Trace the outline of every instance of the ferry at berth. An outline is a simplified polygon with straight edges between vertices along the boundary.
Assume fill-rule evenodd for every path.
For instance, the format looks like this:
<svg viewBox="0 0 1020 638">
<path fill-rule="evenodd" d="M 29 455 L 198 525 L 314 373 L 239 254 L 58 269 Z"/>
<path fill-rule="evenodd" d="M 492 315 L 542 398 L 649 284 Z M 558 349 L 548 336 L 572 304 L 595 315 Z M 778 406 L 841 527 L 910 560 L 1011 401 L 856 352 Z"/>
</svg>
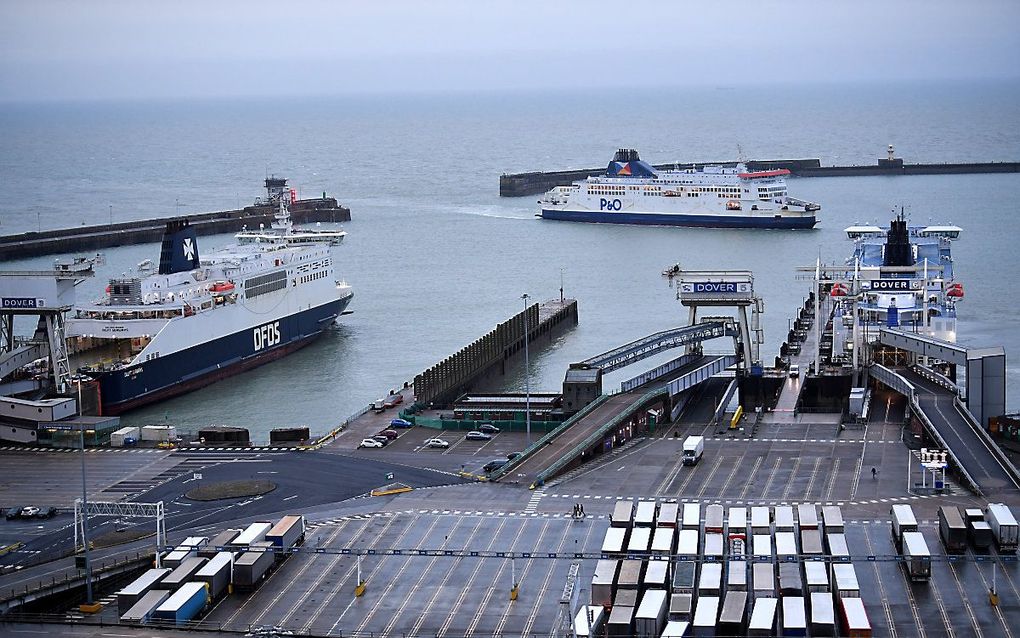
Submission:
<svg viewBox="0 0 1020 638">
<path fill-rule="evenodd" d="M 604 174 L 552 189 L 539 200 L 542 219 L 604 223 L 737 228 L 811 229 L 815 226 L 820 205 L 788 196 L 785 178 L 791 172 L 785 169 L 750 172 L 743 163 L 734 167 L 708 166 L 697 169 L 660 171 L 640 159 L 636 150 L 619 149 Z"/>
<path fill-rule="evenodd" d="M 111 279 L 105 299 L 73 308 L 65 326 L 70 364 L 83 377 L 98 383 L 102 415 L 118 414 L 149 403 L 178 395 L 281 357 L 311 342 L 340 317 L 354 296 L 350 285 L 337 280 L 329 238 L 317 243 L 293 242 L 288 217 L 284 214 L 284 226 L 211 253 L 199 256 L 195 230 L 186 219 L 171 220 L 164 231 L 158 273 L 140 267 L 137 275 Z"/>
</svg>

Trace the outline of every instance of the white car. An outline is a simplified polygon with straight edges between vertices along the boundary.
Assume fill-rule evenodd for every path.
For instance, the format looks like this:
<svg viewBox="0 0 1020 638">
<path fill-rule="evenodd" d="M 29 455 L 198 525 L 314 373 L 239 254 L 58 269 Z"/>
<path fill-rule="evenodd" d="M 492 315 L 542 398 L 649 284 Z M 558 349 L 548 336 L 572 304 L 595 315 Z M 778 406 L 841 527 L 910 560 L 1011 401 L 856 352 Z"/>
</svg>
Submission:
<svg viewBox="0 0 1020 638">
<path fill-rule="evenodd" d="M 426 441 L 425 445 L 430 448 L 448 448 L 450 444 L 448 441 L 438 438 L 433 438 Z"/>
<path fill-rule="evenodd" d="M 363 439 L 359 445 L 359 448 L 380 448 L 384 447 L 384 444 L 374 439 L 370 438 L 365 438 L 367 439 Z"/>
<path fill-rule="evenodd" d="M 21 511 L 21 518 L 32 518 L 36 517 L 40 512 L 40 508 L 33 506 L 24 507 Z"/>
</svg>

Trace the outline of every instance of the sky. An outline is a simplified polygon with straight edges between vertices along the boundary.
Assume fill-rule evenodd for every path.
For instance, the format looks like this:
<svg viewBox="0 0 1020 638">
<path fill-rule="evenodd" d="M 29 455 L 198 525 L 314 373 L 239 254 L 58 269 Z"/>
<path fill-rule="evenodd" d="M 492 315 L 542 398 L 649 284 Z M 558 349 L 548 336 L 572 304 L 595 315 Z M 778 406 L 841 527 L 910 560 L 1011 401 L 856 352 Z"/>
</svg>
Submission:
<svg viewBox="0 0 1020 638">
<path fill-rule="evenodd" d="M 374 93 L 524 90 L 665 86 L 1018 79 L 1020 75 L 1020 2 L 924 0 L 786 1 L 583 2 L 391 1 L 244 1 L 0 0 L 0 102 Z"/>
</svg>

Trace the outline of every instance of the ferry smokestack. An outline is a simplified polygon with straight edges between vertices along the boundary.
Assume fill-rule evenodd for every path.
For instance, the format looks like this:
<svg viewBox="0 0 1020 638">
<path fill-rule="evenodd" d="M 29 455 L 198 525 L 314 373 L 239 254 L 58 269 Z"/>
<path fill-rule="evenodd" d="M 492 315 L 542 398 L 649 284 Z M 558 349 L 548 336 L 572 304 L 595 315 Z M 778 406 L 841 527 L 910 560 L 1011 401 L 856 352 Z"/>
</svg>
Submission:
<svg viewBox="0 0 1020 638">
<path fill-rule="evenodd" d="M 892 221 L 888 233 L 883 261 L 883 265 L 892 267 L 899 266 L 912 266 L 914 262 L 906 219 L 901 215 Z"/>
<path fill-rule="evenodd" d="M 198 268 L 200 264 L 196 233 L 186 218 L 177 218 L 168 221 L 163 235 L 158 273 L 165 274 L 188 271 Z"/>
</svg>

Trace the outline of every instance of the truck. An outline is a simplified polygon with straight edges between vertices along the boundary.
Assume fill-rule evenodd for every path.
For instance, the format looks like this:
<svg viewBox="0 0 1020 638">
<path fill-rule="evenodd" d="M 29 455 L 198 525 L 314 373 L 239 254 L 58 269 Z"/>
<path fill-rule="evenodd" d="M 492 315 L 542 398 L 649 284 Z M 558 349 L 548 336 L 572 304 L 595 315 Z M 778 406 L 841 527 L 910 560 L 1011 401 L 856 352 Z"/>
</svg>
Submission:
<svg viewBox="0 0 1020 638">
<path fill-rule="evenodd" d="M 704 530 L 706 534 L 713 533 L 722 534 L 724 530 L 724 510 L 722 505 L 716 504 L 711 504 L 706 507 L 705 515 Z"/>
<path fill-rule="evenodd" d="M 730 560 L 727 566 L 727 591 L 732 592 L 736 591 L 743 592 L 747 592 L 747 562 L 742 560 Z"/>
<path fill-rule="evenodd" d="M 628 554 L 648 554 L 651 542 L 651 536 L 653 528 L 649 527 L 634 527 L 631 531 L 627 547 Z"/>
<path fill-rule="evenodd" d="M 814 637 L 825 636 L 836 636 L 835 614 L 833 602 L 833 598 L 827 593 L 810 593 L 810 602 L 811 634 Z"/>
<path fill-rule="evenodd" d="M 597 562 L 591 585 L 591 604 L 609 607 L 612 603 L 614 585 L 619 568 L 620 560 L 601 559 Z"/>
<path fill-rule="evenodd" d="M 715 596 L 699 596 L 695 609 L 694 620 L 692 624 L 693 636 L 715 636 L 720 603 L 720 598 Z"/>
<path fill-rule="evenodd" d="M 618 500 L 614 506 L 613 512 L 611 516 L 611 527 L 631 528 L 633 524 L 633 514 L 634 506 L 633 501 L 627 500 Z"/>
<path fill-rule="evenodd" d="M 795 596 L 799 597 L 804 595 L 803 582 L 801 576 L 801 569 L 799 564 L 792 562 L 780 563 L 778 567 L 779 577 L 780 594 L 784 597 L 789 596 Z"/>
<path fill-rule="evenodd" d="M 931 555 L 922 533 L 918 532 L 904 532 L 902 541 L 904 561 L 904 566 L 910 579 L 916 582 L 928 581 L 931 574 Z"/>
<path fill-rule="evenodd" d="M 843 597 L 860 598 L 860 589 L 854 565 L 848 563 L 846 564 L 835 564 L 831 565 L 832 577 L 831 585 L 834 592 L 837 597 Z"/>
<path fill-rule="evenodd" d="M 646 589 L 634 617 L 634 635 L 639 638 L 659 638 L 666 621 L 667 611 L 667 592 L 663 589 Z"/>
<path fill-rule="evenodd" d="M 753 592 L 755 600 L 763 597 L 768 598 L 775 598 L 777 594 L 775 580 L 775 566 L 771 563 L 758 562 L 752 564 L 752 582 Z"/>
<path fill-rule="evenodd" d="M 636 590 L 640 588 L 644 563 L 640 560 L 622 560 L 617 580 L 617 590 L 622 589 L 632 589 Z"/>
<path fill-rule="evenodd" d="M 910 505 L 906 504 L 894 504 L 890 510 L 891 520 L 891 533 L 894 544 L 898 552 L 902 553 L 902 537 L 905 532 L 914 532 L 918 531 L 918 527 L 916 518 Z"/>
<path fill-rule="evenodd" d="M 679 503 L 662 503 L 659 507 L 659 512 L 656 521 L 656 526 L 661 527 L 673 528 L 677 527 L 679 512 Z"/>
<path fill-rule="evenodd" d="M 196 556 L 185 559 L 177 567 L 161 580 L 160 586 L 172 591 L 177 589 L 186 582 L 194 580 L 194 576 L 197 572 L 205 563 L 207 559 Z"/>
<path fill-rule="evenodd" d="M 1016 518 L 1005 504 L 999 503 L 989 503 L 985 511 L 985 519 L 991 529 L 992 535 L 1000 553 L 1016 553 L 1018 544 L 1018 524 Z"/>
<path fill-rule="evenodd" d="M 794 522 L 794 512 L 792 506 L 776 506 L 774 519 L 776 532 L 783 531 L 787 531 L 791 532 L 795 531 Z"/>
<path fill-rule="evenodd" d="M 747 535 L 747 508 L 734 506 L 729 508 L 727 526 L 729 535 Z"/>
<path fill-rule="evenodd" d="M 633 624 L 634 606 L 614 605 L 611 610 L 607 625 L 607 636 L 610 638 L 631 638 L 633 634 Z"/>
<path fill-rule="evenodd" d="M 123 427 L 110 434 L 110 443 L 111 447 L 126 447 L 135 444 L 140 438 L 140 429 L 137 427 Z"/>
<path fill-rule="evenodd" d="M 703 554 L 706 559 L 712 558 L 720 560 L 724 557 L 724 541 L 722 533 L 705 533 L 704 553 Z"/>
<path fill-rule="evenodd" d="M 236 555 L 232 552 L 219 552 L 195 573 L 195 580 L 208 583 L 208 596 L 214 600 L 224 593 L 231 582 L 233 561 Z"/>
<path fill-rule="evenodd" d="M 849 561 L 850 556 L 845 536 L 843 533 L 831 533 L 826 535 L 826 542 L 830 556 L 835 560 L 844 562 Z"/>
<path fill-rule="evenodd" d="M 251 524 L 232 540 L 229 545 L 236 550 L 246 547 L 256 542 L 264 540 L 267 532 L 274 526 L 269 522 L 256 522 Z"/>
<path fill-rule="evenodd" d="M 171 591 L 167 589 L 152 589 L 140 598 L 138 602 L 120 616 L 121 622 L 125 624 L 141 624 L 149 621 L 154 613 L 156 608 L 164 602 L 171 595 Z"/>
<path fill-rule="evenodd" d="M 764 534 L 757 534 L 752 536 L 752 552 L 755 559 L 772 559 L 774 555 L 773 553 L 772 536 Z"/>
<path fill-rule="evenodd" d="M 602 554 L 606 556 L 623 556 L 626 552 L 626 545 L 628 529 L 621 527 L 607 527 L 602 546 Z"/>
<path fill-rule="evenodd" d="M 674 543 L 675 529 L 668 527 L 657 527 L 654 531 L 651 547 L 652 554 L 662 555 L 667 557 L 673 553 L 674 547 Z"/>
<path fill-rule="evenodd" d="M 209 543 L 201 547 L 198 552 L 198 556 L 206 558 L 212 558 L 215 554 L 225 550 L 234 539 L 243 531 L 239 529 L 228 529 L 221 532 L 210 539 Z"/>
<path fill-rule="evenodd" d="M 802 503 L 797 506 L 798 521 L 801 531 L 808 529 L 818 529 L 819 523 L 817 509 L 813 503 Z"/>
<path fill-rule="evenodd" d="M 701 522 L 701 510 L 700 503 L 683 503 L 682 512 L 681 526 L 683 530 L 700 530 Z"/>
<path fill-rule="evenodd" d="M 574 635 L 580 638 L 594 638 L 603 634 L 603 628 L 605 620 L 605 608 L 600 605 L 588 605 L 580 607 L 574 620 Z"/>
<path fill-rule="evenodd" d="M 167 568 L 154 568 L 147 570 L 137 578 L 119 591 L 117 593 L 118 612 L 123 615 L 130 609 L 147 593 L 156 587 L 162 578 L 172 571 Z"/>
<path fill-rule="evenodd" d="M 968 534 L 966 524 L 958 508 L 954 506 L 941 506 L 938 510 L 938 515 L 940 538 L 947 553 L 962 553 L 966 552 Z"/>
<path fill-rule="evenodd" d="M 698 586 L 698 597 L 711 596 L 721 596 L 722 592 L 722 563 L 704 563 L 701 567 L 701 571 Z"/>
<path fill-rule="evenodd" d="M 808 558 L 822 556 L 823 552 L 821 533 L 819 529 L 802 529 L 800 538 L 801 542 L 801 554 Z"/>
<path fill-rule="evenodd" d="M 746 625 L 746 616 L 747 596 L 746 592 L 732 591 L 726 594 L 723 601 L 718 623 L 719 634 L 723 636 L 738 636 L 744 633 Z"/>
<path fill-rule="evenodd" d="M 844 527 L 844 522 L 840 506 L 836 505 L 826 505 L 822 507 L 822 521 L 824 530 L 826 534 L 831 534 L 835 533 L 842 534 L 845 532 Z"/>
<path fill-rule="evenodd" d="M 697 578 L 697 571 L 698 563 L 693 561 L 678 561 L 674 564 L 672 584 L 672 592 L 675 594 L 693 594 Z"/>
<path fill-rule="evenodd" d="M 782 596 L 782 618 L 783 636 L 807 636 L 807 623 L 804 598 L 798 597 Z"/>
<path fill-rule="evenodd" d="M 699 554 L 699 534 L 697 530 L 683 529 L 679 531 L 677 539 L 677 548 L 676 552 L 678 556 L 697 558 Z"/>
<path fill-rule="evenodd" d="M 207 537 L 187 537 L 181 544 L 177 546 L 163 558 L 163 564 L 168 567 L 173 568 L 179 566 L 184 559 L 197 556 L 199 549 L 207 543 Z"/>
<path fill-rule="evenodd" d="M 646 567 L 643 583 L 644 588 L 657 588 L 665 590 L 671 586 L 668 557 L 661 560 L 649 560 Z"/>
<path fill-rule="evenodd" d="M 684 440 L 682 450 L 682 462 L 684 466 L 695 466 L 702 458 L 704 451 L 704 436 L 690 435 Z"/>
<path fill-rule="evenodd" d="M 848 638 L 872 638 L 872 629 L 862 599 L 858 597 L 844 597 L 839 600 L 840 618 L 842 629 L 842 635 Z"/>
<path fill-rule="evenodd" d="M 989 549 L 993 541 L 993 536 L 991 528 L 984 517 L 984 512 L 978 508 L 969 508 L 964 510 L 964 517 L 967 525 L 969 541 L 974 545 L 975 550 L 983 551 Z"/>
<path fill-rule="evenodd" d="M 751 509 L 751 531 L 752 535 L 757 534 L 769 534 L 772 532 L 771 527 L 771 514 L 768 506 L 753 506 Z"/>
<path fill-rule="evenodd" d="M 672 593 L 670 599 L 670 604 L 668 616 L 670 621 L 685 621 L 689 622 L 692 618 L 693 595 L 689 593 Z"/>
<path fill-rule="evenodd" d="M 651 527 L 654 526 L 657 512 L 657 503 L 653 501 L 640 500 L 637 504 L 633 519 L 635 526 Z"/>
<path fill-rule="evenodd" d="M 776 626 L 776 617 L 779 600 L 774 597 L 762 597 L 755 599 L 749 623 L 747 629 L 747 636 L 752 637 L 769 638 L 777 635 Z"/>
<path fill-rule="evenodd" d="M 250 591 L 254 589 L 273 565 L 275 561 L 274 545 L 270 541 L 265 541 L 260 548 L 258 544 L 253 544 L 250 551 L 244 552 L 234 561 L 233 576 L 232 582 L 237 590 Z"/>
<path fill-rule="evenodd" d="M 826 563 L 819 561 L 807 561 L 803 563 L 804 573 L 804 581 L 808 592 L 815 593 L 829 592 L 830 590 L 828 569 Z"/>
<path fill-rule="evenodd" d="M 185 584 L 156 608 L 152 615 L 153 620 L 173 623 L 179 626 L 194 619 L 203 612 L 210 600 L 207 583 L 201 582 L 190 582 Z"/>
<path fill-rule="evenodd" d="M 278 550 L 278 559 L 288 555 L 283 551 L 302 544 L 305 537 L 305 518 L 300 515 L 288 515 L 281 518 L 265 535 L 265 539 L 273 544 L 274 549 Z"/>
<path fill-rule="evenodd" d="M 785 532 L 776 532 L 775 537 L 775 553 L 778 561 L 797 560 L 798 552 L 795 533 L 783 531 Z"/>
<path fill-rule="evenodd" d="M 669 620 L 667 623 L 662 633 L 660 638 L 685 638 L 690 635 L 690 621 Z"/>
</svg>

